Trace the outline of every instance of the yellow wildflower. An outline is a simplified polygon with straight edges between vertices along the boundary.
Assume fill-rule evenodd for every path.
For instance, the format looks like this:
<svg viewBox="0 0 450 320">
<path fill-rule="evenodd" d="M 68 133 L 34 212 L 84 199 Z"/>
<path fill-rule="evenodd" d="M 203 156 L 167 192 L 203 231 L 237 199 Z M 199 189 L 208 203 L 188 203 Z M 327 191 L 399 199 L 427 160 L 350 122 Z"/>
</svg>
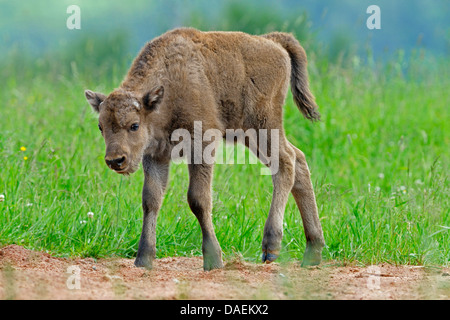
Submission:
<svg viewBox="0 0 450 320">
<path fill-rule="evenodd" d="M 26 152 L 26 147 L 22 146 L 21 148 L 20 146 L 20 150 L 24 152 L 25 150 Z"/>
</svg>

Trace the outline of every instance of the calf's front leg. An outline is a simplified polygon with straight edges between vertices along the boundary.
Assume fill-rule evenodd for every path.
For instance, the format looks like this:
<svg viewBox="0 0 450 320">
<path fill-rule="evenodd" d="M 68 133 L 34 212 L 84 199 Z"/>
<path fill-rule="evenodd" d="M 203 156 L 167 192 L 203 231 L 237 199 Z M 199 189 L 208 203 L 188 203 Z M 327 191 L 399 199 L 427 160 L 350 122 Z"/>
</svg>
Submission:
<svg viewBox="0 0 450 320">
<path fill-rule="evenodd" d="M 156 256 L 156 226 L 157 216 L 162 203 L 163 197 L 167 183 L 169 170 L 169 161 L 157 160 L 149 156 L 144 156 L 143 161 L 143 165 L 145 177 L 144 185 L 142 195 L 143 219 L 143 226 L 138 248 L 137 256 L 134 264 L 138 267 L 143 267 L 148 269 L 152 269 L 152 263 Z"/>
<path fill-rule="evenodd" d="M 222 251 L 215 234 L 211 216 L 212 206 L 211 186 L 213 171 L 213 166 L 205 164 L 189 164 L 189 174 L 190 178 L 188 194 L 188 202 L 192 211 L 200 223 L 203 239 L 202 244 L 202 248 L 204 267 L 205 271 L 223 267 L 222 256 Z"/>
</svg>

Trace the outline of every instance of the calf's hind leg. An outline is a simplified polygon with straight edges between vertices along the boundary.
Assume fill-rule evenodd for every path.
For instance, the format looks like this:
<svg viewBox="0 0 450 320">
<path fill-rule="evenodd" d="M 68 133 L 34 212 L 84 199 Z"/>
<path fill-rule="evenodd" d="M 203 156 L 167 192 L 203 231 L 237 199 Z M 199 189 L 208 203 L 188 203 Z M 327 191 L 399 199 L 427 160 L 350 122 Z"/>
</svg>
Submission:
<svg viewBox="0 0 450 320">
<path fill-rule="evenodd" d="M 213 166 L 205 164 L 189 164 L 189 177 L 188 202 L 190 207 L 200 224 L 203 238 L 202 241 L 202 249 L 204 265 L 204 270 L 210 270 L 223 267 L 221 247 L 218 242 L 215 234 L 211 216 L 212 206 L 211 186 L 213 171 Z"/>
<path fill-rule="evenodd" d="M 307 266 L 320 264 L 322 249 L 325 243 L 324 240 L 323 233 L 319 219 L 317 207 L 309 170 L 305 157 L 302 151 L 301 151 L 291 144 L 296 156 L 295 159 L 295 181 L 291 191 L 293 195 L 301 214 L 306 238 L 307 241 L 302 266 Z"/>
<path fill-rule="evenodd" d="M 289 194 L 294 183 L 294 152 L 290 146 L 285 143 L 285 139 L 284 136 L 280 138 L 278 171 L 272 173 L 273 189 L 273 194 L 272 201 L 268 217 L 265 224 L 262 246 L 262 262 L 272 262 L 279 256 L 283 232 L 283 223 L 284 213 Z M 271 157 L 276 156 L 276 154 L 272 154 Z"/>
</svg>

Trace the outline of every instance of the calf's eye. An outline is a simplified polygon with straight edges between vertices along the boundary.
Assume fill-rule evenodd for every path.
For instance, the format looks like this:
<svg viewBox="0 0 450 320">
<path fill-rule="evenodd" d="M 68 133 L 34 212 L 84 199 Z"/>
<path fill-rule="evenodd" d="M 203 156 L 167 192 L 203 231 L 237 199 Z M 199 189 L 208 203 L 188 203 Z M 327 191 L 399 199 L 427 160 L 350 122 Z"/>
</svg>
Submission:
<svg viewBox="0 0 450 320">
<path fill-rule="evenodd" d="M 101 133 L 103 131 L 101 126 L 102 125 L 98 124 L 98 127 Z"/>
<path fill-rule="evenodd" d="M 136 124 L 131 125 L 130 130 L 133 131 L 137 131 L 139 128 L 139 124 L 135 123 Z"/>
</svg>

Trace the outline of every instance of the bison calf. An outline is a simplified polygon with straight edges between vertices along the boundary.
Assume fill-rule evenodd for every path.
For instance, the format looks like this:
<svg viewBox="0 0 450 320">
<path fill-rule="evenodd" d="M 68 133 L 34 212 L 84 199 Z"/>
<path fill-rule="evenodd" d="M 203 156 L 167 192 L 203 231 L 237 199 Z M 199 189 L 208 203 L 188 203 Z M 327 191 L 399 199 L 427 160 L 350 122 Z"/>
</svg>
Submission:
<svg viewBox="0 0 450 320">
<path fill-rule="evenodd" d="M 194 121 L 200 121 L 202 130 L 215 129 L 224 137 L 227 129 L 255 130 L 256 134 L 253 138 L 259 141 L 259 130 L 279 130 L 277 140 L 267 136 L 267 148 L 257 148 L 253 150 L 262 161 L 277 155 L 278 169 L 272 173 L 273 187 L 273 198 L 264 230 L 262 249 L 262 262 L 272 262 L 278 257 L 281 246 L 284 213 L 289 193 L 293 195 L 301 213 L 307 242 L 303 265 L 319 265 L 324 241 L 309 171 L 304 154 L 286 139 L 282 125 L 283 106 L 290 83 L 295 103 L 306 118 L 314 121 L 320 118 L 314 98 L 309 89 L 306 66 L 307 62 L 304 50 L 292 35 L 278 32 L 257 36 L 236 32 L 201 32 L 191 28 L 172 30 L 146 44 L 134 61 L 125 79 L 120 86 L 107 96 L 86 89 L 85 95 L 94 110 L 99 113 L 99 128 L 103 135 L 106 145 L 105 161 L 110 168 L 121 174 L 129 174 L 135 172 L 142 161 L 145 177 L 142 196 L 143 210 L 143 226 L 135 266 L 151 268 L 156 250 L 155 225 L 167 183 L 172 151 L 175 145 L 170 136 L 176 129 L 185 129 L 193 135 Z M 205 270 L 223 267 L 221 248 L 215 234 L 211 217 L 212 206 L 211 187 L 213 172 L 213 164 L 188 161 L 189 177 L 188 202 L 192 211 L 199 221 L 203 236 L 202 250 Z M 194 142 L 186 156 L 192 160 L 195 146 L 203 150 L 207 144 Z M 243 142 L 249 147 L 251 137 Z M 271 155 L 274 145 L 278 153 Z"/>
</svg>

